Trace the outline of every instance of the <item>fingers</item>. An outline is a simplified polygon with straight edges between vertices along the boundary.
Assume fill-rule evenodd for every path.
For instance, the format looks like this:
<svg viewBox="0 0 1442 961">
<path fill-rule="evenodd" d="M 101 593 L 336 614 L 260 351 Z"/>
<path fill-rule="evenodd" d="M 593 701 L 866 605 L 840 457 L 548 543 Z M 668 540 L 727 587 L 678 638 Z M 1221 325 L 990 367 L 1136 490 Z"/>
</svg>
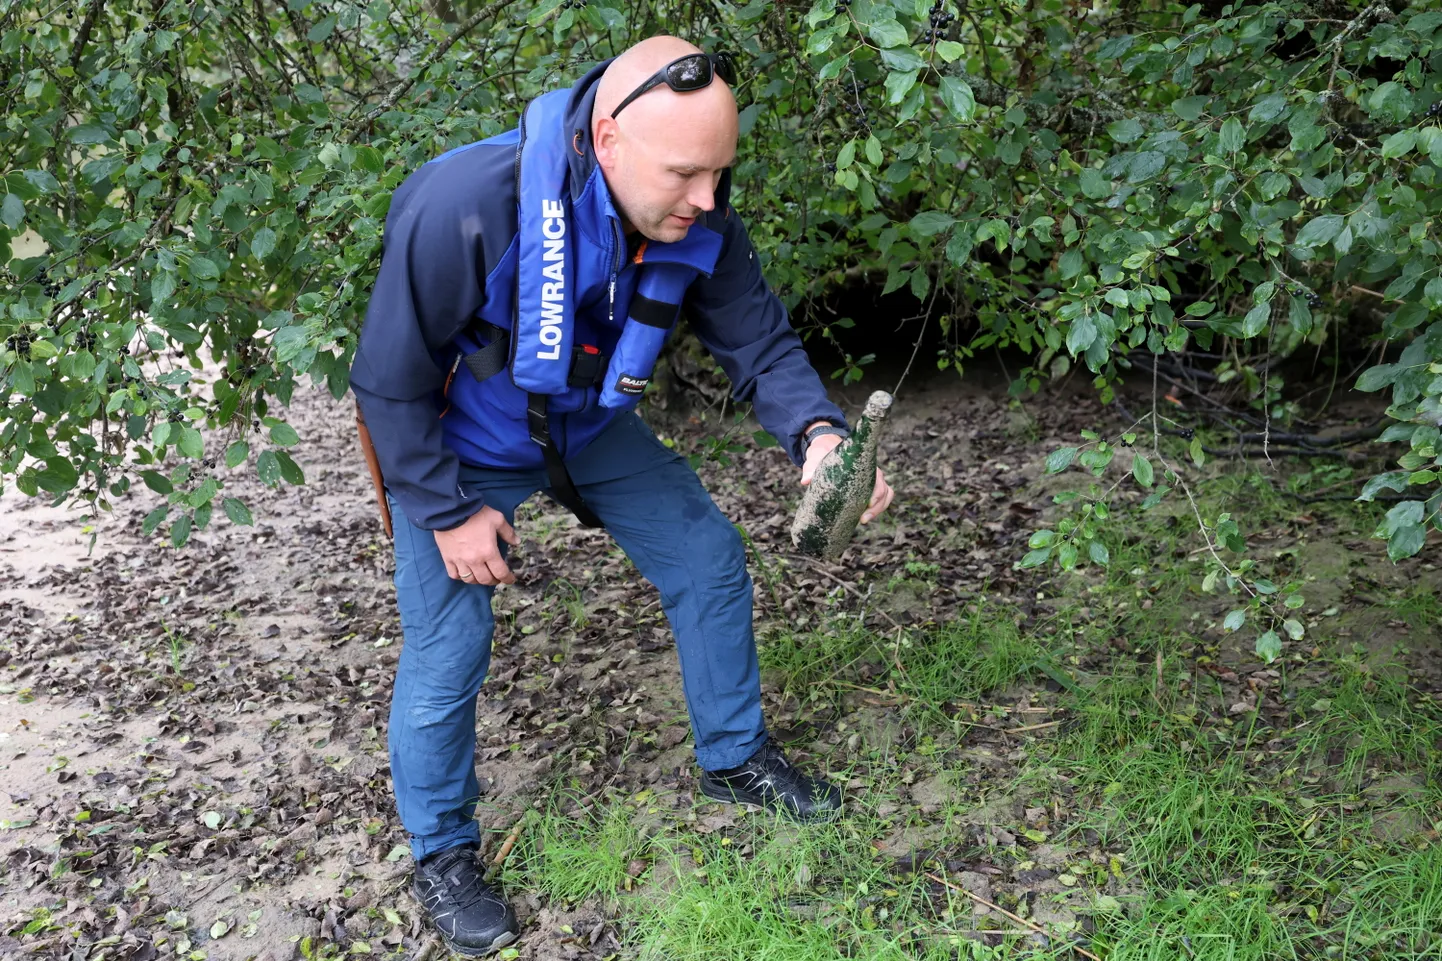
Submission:
<svg viewBox="0 0 1442 961">
<path fill-rule="evenodd" d="M 519 538 L 511 524 L 502 520 L 497 528 L 498 536 L 507 543 L 513 546 L 519 546 Z"/>
<path fill-rule="evenodd" d="M 894 493 L 891 487 L 886 481 L 879 468 L 877 474 L 877 480 L 867 509 L 861 518 L 861 523 L 868 523 L 881 513 L 885 511 L 893 499 Z"/>
<path fill-rule="evenodd" d="M 485 565 L 478 573 L 478 577 L 485 578 L 481 583 L 496 584 L 500 583 L 511 584 L 515 583 L 516 577 L 510 570 L 498 550 L 487 554 L 484 559 Z"/>
</svg>

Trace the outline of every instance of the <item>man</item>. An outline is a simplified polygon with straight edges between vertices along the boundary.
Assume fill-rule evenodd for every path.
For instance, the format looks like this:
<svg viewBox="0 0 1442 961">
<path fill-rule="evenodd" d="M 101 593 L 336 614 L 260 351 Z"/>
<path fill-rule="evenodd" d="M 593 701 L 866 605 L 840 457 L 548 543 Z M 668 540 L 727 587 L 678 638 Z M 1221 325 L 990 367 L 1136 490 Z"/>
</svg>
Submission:
<svg viewBox="0 0 1442 961">
<path fill-rule="evenodd" d="M 841 808 L 840 791 L 792 766 L 764 730 L 744 545 L 683 458 L 663 446 L 633 411 L 680 306 L 761 422 L 803 468 L 802 484 L 847 430 L 761 273 L 745 230 L 727 200 L 738 136 L 731 60 L 665 36 L 651 38 L 589 72 L 574 88 L 546 94 L 527 107 L 519 130 L 450 151 L 416 170 L 396 191 L 387 221 L 384 253 L 352 371 L 352 386 L 374 447 L 394 522 L 395 582 L 404 638 L 390 713 L 389 752 L 398 809 L 417 863 L 414 891 L 451 948 L 467 955 L 489 954 L 516 939 L 517 921 L 505 900 L 485 883 L 476 858 L 475 701 L 489 664 L 494 586 L 516 582 L 506 563 L 506 546 L 520 543 L 512 524 L 517 505 L 542 490 L 592 526 L 604 526 L 660 594 L 677 643 L 703 792 L 710 798 L 755 804 L 804 821 L 832 816 Z M 879 472 L 866 522 L 888 506 L 892 491 Z"/>
</svg>

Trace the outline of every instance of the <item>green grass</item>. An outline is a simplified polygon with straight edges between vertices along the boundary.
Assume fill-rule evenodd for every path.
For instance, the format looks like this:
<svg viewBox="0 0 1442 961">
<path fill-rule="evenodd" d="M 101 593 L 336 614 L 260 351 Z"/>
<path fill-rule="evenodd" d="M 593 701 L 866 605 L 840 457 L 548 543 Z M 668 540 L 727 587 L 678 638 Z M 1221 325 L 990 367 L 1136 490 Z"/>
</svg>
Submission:
<svg viewBox="0 0 1442 961">
<path fill-rule="evenodd" d="M 1028 675 L 1046 656 L 1036 640 L 1020 633 L 1009 610 L 987 603 L 975 607 L 966 617 L 932 630 L 875 633 L 849 621 L 831 631 L 804 633 L 777 633 L 760 646 L 762 671 L 781 689 L 806 701 L 832 697 L 857 688 L 885 689 L 899 697 L 909 713 L 932 723 L 946 723 L 954 705 L 1006 686 Z"/>
<path fill-rule="evenodd" d="M 833 825 L 800 827 L 755 814 L 703 828 L 718 806 L 611 795 L 582 814 L 540 814 L 510 872 L 560 905 L 597 904 L 621 921 L 624 958 L 646 961 L 841 961 L 999 961 L 1074 958 L 1063 937 L 1085 923 L 1079 943 L 1109 961 L 1442 960 L 1442 705 L 1417 693 L 1403 673 L 1370 671 L 1362 647 L 1308 637 L 1323 653 L 1277 662 L 1262 712 L 1234 708 L 1254 661 L 1225 679 L 1202 669 L 1202 658 L 1236 664 L 1236 654 L 1192 635 L 1217 618 L 1218 599 L 1202 595 L 1191 514 L 1173 506 L 1133 517 L 1108 535 L 1111 567 L 1046 583 L 1030 621 L 1006 600 L 992 597 L 944 626 L 875 631 L 839 613 L 823 631 L 771 633 L 760 646 L 765 682 L 793 705 L 826 720 L 809 752 L 834 780 L 851 783 L 847 815 Z M 1291 524 L 1299 503 L 1253 476 L 1224 476 L 1198 486 L 1204 516 L 1226 509 L 1246 518 L 1250 534 Z M 925 878 L 949 862 L 995 868 L 993 899 L 1022 916 L 1071 918 L 1047 944 L 996 914 L 976 917 L 970 900 Z M 1044 733 L 990 734 L 969 705 L 1003 703 L 1024 695 L 1061 711 L 1003 718 L 1002 729 L 1054 718 Z M 1387 610 L 1425 639 L 1442 617 L 1432 591 L 1395 592 Z M 915 836 L 927 851 L 921 871 L 901 866 L 893 840 Z M 1289 576 L 1307 577 L 1307 551 L 1278 552 L 1269 562 Z M 1291 485 L 1301 493 L 1338 482 L 1333 471 Z M 923 810 L 910 791 L 928 780 L 933 803 Z"/>
</svg>

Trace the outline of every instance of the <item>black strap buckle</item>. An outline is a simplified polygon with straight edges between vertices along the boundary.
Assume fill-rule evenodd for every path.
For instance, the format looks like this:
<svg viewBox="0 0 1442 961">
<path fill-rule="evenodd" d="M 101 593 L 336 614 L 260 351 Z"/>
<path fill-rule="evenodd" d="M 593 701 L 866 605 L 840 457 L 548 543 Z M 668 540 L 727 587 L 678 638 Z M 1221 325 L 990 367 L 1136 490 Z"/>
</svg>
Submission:
<svg viewBox="0 0 1442 961">
<path fill-rule="evenodd" d="M 546 395 L 532 393 L 528 395 L 527 421 L 529 435 L 531 440 L 544 448 L 550 447 L 552 443 L 550 434 L 547 414 L 548 410 Z"/>
</svg>

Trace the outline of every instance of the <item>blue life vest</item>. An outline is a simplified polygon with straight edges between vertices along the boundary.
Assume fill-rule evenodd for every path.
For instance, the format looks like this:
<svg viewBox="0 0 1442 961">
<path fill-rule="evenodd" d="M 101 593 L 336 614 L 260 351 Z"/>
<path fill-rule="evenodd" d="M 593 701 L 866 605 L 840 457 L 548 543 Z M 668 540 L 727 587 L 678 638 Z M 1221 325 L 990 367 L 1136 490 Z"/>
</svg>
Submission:
<svg viewBox="0 0 1442 961">
<path fill-rule="evenodd" d="M 569 150 L 579 151 L 580 129 L 569 138 L 565 127 L 570 89 L 543 94 L 526 107 L 519 128 L 480 143 L 516 143 L 516 189 L 519 233 L 486 280 L 485 300 L 470 329 L 456 339 L 446 400 L 462 416 L 445 425 L 452 447 L 477 449 L 479 463 L 496 459 L 527 437 L 539 447 L 555 489 L 569 484 L 560 455 L 574 451 L 577 438 L 567 435 L 559 447 L 551 435 L 550 413 L 573 415 L 601 407 L 611 414 L 635 407 L 649 382 L 657 358 L 676 321 L 687 288 L 701 274 L 711 274 L 722 250 L 723 236 L 697 222 L 674 244 L 646 240 L 635 258 L 636 270 L 622 263 L 627 250 L 600 166 L 596 164 L 584 185 L 572 184 Z M 600 524 L 559 491 L 558 499 L 592 527 Z M 583 417 L 593 437 L 611 418 Z M 459 147 L 430 162 L 438 163 L 474 144 Z M 520 437 L 508 432 L 507 423 L 524 426 Z M 524 421 L 516 417 L 518 400 L 524 405 Z M 456 375 L 463 364 L 472 376 Z"/>
</svg>

